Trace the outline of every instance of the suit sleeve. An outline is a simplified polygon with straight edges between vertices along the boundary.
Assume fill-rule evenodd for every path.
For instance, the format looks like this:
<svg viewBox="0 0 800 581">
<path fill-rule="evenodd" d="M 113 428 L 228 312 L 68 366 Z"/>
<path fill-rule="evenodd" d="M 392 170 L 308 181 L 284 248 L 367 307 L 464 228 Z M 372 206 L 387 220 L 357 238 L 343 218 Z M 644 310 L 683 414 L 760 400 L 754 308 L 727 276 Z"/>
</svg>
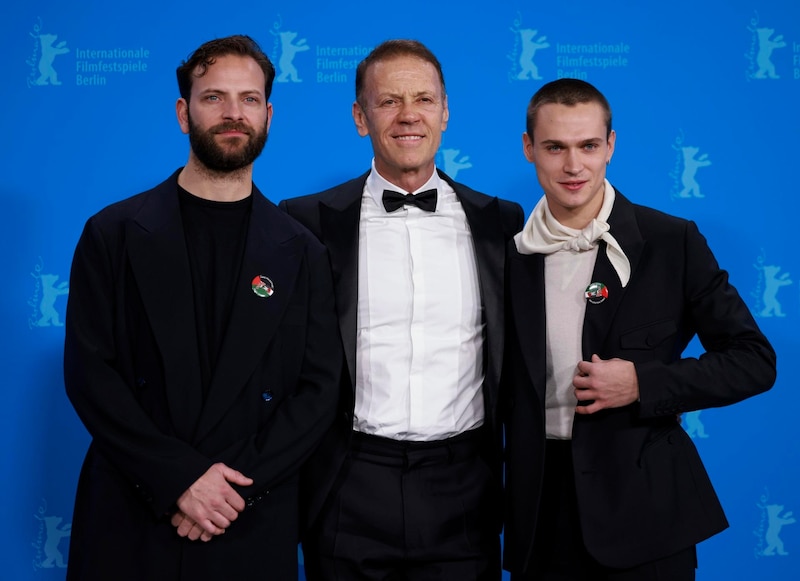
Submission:
<svg viewBox="0 0 800 581">
<path fill-rule="evenodd" d="M 706 241 L 693 222 L 687 222 L 682 245 L 685 265 L 683 297 L 685 304 L 684 320 L 680 323 L 690 332 L 683 340 L 688 341 L 695 332 L 706 351 L 698 358 L 680 358 L 676 360 L 661 360 L 638 363 L 636 367 L 640 388 L 640 414 L 643 418 L 670 415 L 701 409 L 731 404 L 769 389 L 776 379 L 776 356 L 772 347 L 757 325 L 748 308 L 736 290 L 728 281 L 727 273 L 720 269 Z"/>
<path fill-rule="evenodd" d="M 142 408 L 135 395 L 133 372 L 125 369 L 128 358 L 123 354 L 120 312 L 125 308 L 119 302 L 122 261 L 115 259 L 115 252 L 121 252 L 119 244 L 108 241 L 114 237 L 102 231 L 95 219 L 90 219 L 77 245 L 72 264 L 65 333 L 64 372 L 66 392 L 77 413 L 93 439 L 93 445 L 106 461 L 118 469 L 149 504 L 157 517 L 169 512 L 180 495 L 211 466 L 212 462 L 186 443 L 161 431 Z"/>
</svg>

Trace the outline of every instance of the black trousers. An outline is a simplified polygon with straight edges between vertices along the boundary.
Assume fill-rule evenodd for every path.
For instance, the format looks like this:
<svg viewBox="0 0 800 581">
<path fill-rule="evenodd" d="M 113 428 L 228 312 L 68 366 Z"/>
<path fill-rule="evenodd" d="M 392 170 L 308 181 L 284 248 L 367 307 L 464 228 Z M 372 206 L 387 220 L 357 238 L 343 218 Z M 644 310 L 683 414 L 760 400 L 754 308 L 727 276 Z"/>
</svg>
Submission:
<svg viewBox="0 0 800 581">
<path fill-rule="evenodd" d="M 446 440 L 434 442 L 403 442 L 354 432 L 351 452 L 345 464 L 340 480 L 303 546 L 306 577 L 310 581 L 500 581 L 500 486 L 480 453 L 486 439 L 480 428 Z"/>
<path fill-rule="evenodd" d="M 697 562 L 695 546 L 690 547 L 674 555 L 628 569 L 615 569 L 603 566 L 593 559 L 586 549 L 582 539 L 572 461 L 571 440 L 548 440 L 546 446 L 545 475 L 533 551 L 533 570 L 527 575 L 512 574 L 512 581 L 694 581 Z"/>
</svg>

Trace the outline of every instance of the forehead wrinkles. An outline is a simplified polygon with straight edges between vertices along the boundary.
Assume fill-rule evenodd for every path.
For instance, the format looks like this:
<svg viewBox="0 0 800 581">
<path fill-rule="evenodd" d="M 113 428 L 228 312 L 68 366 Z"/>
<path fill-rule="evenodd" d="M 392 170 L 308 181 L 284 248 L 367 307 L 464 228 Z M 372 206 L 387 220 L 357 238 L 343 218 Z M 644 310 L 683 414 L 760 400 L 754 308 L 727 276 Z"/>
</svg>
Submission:
<svg viewBox="0 0 800 581">
<path fill-rule="evenodd" d="M 435 68 L 428 61 L 412 58 L 400 58 L 375 63 L 367 72 L 367 88 L 377 94 L 393 94 L 414 95 L 426 93 L 442 98 L 442 86 Z"/>
</svg>

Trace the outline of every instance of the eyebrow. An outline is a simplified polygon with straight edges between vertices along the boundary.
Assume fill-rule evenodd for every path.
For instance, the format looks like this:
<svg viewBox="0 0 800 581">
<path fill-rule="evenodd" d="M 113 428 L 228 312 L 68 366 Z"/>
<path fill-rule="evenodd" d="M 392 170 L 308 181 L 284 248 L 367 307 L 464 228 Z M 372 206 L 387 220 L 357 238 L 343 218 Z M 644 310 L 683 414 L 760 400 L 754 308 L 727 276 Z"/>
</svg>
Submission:
<svg viewBox="0 0 800 581">
<path fill-rule="evenodd" d="M 584 145 L 594 143 L 601 143 L 605 140 L 599 137 L 593 137 L 591 138 L 587 138 L 577 141 L 577 145 Z M 558 145 L 563 146 L 567 145 L 567 142 L 561 140 L 553 139 L 548 139 L 540 142 L 540 144 L 547 145 Z"/>
<path fill-rule="evenodd" d="M 249 89 L 241 91 L 236 91 L 226 90 L 218 88 L 209 87 L 203 90 L 198 93 L 200 95 L 211 93 L 228 94 L 244 94 L 248 95 L 253 94 L 263 96 L 263 91 L 256 89 Z"/>
<path fill-rule="evenodd" d="M 384 97 L 401 98 L 406 95 L 405 93 L 401 93 L 389 91 L 377 93 L 377 97 L 382 98 Z M 436 92 L 429 90 L 424 90 L 411 94 L 411 98 L 416 98 L 422 96 L 426 96 L 437 97 Z"/>
</svg>

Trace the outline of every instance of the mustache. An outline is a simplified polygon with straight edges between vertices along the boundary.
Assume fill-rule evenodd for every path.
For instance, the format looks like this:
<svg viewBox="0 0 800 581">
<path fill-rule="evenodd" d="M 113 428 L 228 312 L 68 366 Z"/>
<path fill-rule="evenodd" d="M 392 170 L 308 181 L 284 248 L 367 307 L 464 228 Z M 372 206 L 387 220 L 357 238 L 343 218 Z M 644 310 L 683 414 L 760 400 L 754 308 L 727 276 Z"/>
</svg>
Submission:
<svg viewBox="0 0 800 581">
<path fill-rule="evenodd" d="M 230 131 L 237 131 L 248 135 L 252 135 L 253 131 L 249 126 L 243 123 L 239 122 L 226 122 L 214 126 L 210 128 L 210 132 L 215 134 L 222 133 Z"/>
</svg>

